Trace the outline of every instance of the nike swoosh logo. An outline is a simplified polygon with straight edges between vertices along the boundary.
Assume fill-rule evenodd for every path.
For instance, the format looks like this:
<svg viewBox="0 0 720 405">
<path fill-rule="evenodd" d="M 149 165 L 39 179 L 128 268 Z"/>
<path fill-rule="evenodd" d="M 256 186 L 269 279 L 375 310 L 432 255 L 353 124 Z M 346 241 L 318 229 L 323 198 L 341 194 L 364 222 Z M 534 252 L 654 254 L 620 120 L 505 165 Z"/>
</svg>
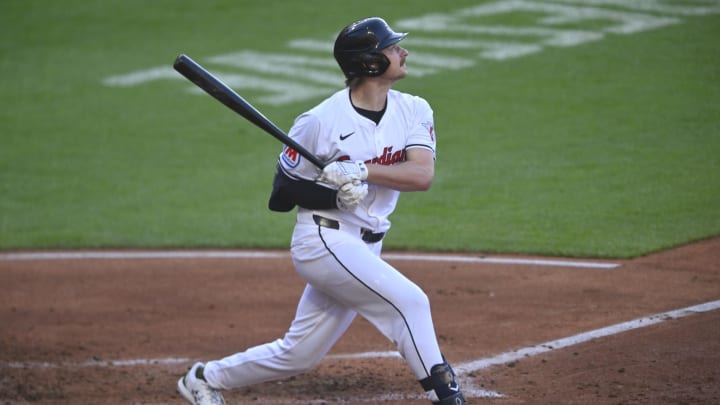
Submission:
<svg viewBox="0 0 720 405">
<path fill-rule="evenodd" d="M 343 135 L 341 134 L 339 138 L 340 138 L 341 142 L 342 141 L 353 135 L 356 132 L 352 132 L 350 133 L 349 133 L 345 135 Z"/>
</svg>

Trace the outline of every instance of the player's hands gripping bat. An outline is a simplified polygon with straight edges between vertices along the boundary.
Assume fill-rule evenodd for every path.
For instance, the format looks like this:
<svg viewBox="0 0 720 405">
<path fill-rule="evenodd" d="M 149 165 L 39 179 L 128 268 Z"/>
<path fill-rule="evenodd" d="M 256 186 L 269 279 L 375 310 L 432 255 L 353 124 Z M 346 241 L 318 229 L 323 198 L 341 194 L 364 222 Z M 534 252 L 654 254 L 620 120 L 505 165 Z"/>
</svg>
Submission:
<svg viewBox="0 0 720 405">
<path fill-rule="evenodd" d="M 356 181 L 363 181 L 367 179 L 368 171 L 366 164 L 362 161 L 358 160 L 359 161 L 343 161 L 333 162 L 325 166 L 321 175 L 318 180 L 320 182 L 326 183 L 338 188 L 348 183 Z"/>
<path fill-rule="evenodd" d="M 368 187 L 367 183 L 361 182 L 358 180 L 347 183 L 339 188 L 337 194 L 337 206 L 342 210 L 349 211 L 354 209 L 368 194 Z"/>
</svg>

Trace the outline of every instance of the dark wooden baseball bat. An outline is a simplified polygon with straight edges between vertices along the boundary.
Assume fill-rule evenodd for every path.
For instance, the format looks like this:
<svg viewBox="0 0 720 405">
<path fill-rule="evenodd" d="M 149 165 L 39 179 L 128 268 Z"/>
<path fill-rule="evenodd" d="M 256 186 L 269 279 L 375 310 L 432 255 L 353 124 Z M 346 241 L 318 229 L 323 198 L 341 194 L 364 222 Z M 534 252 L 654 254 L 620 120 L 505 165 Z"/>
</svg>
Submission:
<svg viewBox="0 0 720 405">
<path fill-rule="evenodd" d="M 291 138 L 236 92 L 200 65 L 185 54 L 180 54 L 174 62 L 174 69 L 223 104 L 280 141 L 307 159 L 314 165 L 320 169 L 324 168 L 325 163 Z"/>
</svg>

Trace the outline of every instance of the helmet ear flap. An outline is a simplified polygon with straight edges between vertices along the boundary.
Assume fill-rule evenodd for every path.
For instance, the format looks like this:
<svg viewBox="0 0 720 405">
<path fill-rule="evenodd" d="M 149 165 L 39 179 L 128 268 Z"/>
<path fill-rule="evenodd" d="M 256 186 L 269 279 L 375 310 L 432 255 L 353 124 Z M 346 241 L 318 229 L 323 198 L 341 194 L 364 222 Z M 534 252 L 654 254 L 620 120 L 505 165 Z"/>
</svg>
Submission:
<svg viewBox="0 0 720 405">
<path fill-rule="evenodd" d="M 370 53 L 366 53 L 359 55 L 358 60 L 362 73 L 367 76 L 374 77 L 382 75 L 386 71 L 390 64 L 390 60 L 384 54 L 377 52 L 372 52 Z"/>
</svg>

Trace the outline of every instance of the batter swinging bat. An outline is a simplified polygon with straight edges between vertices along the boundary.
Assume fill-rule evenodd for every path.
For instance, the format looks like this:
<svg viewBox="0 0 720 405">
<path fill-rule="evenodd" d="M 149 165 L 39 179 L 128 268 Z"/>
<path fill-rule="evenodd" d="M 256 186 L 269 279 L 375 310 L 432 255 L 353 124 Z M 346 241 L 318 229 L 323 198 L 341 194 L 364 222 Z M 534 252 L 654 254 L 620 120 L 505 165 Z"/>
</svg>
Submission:
<svg viewBox="0 0 720 405">
<path fill-rule="evenodd" d="M 285 145 L 291 148 L 307 159 L 318 168 L 322 169 L 326 165 L 321 160 L 291 138 L 280 129 L 248 102 L 228 86 L 188 56 L 181 54 L 176 59 L 174 63 L 174 69 L 220 102 L 245 118 L 277 139 Z"/>
</svg>

